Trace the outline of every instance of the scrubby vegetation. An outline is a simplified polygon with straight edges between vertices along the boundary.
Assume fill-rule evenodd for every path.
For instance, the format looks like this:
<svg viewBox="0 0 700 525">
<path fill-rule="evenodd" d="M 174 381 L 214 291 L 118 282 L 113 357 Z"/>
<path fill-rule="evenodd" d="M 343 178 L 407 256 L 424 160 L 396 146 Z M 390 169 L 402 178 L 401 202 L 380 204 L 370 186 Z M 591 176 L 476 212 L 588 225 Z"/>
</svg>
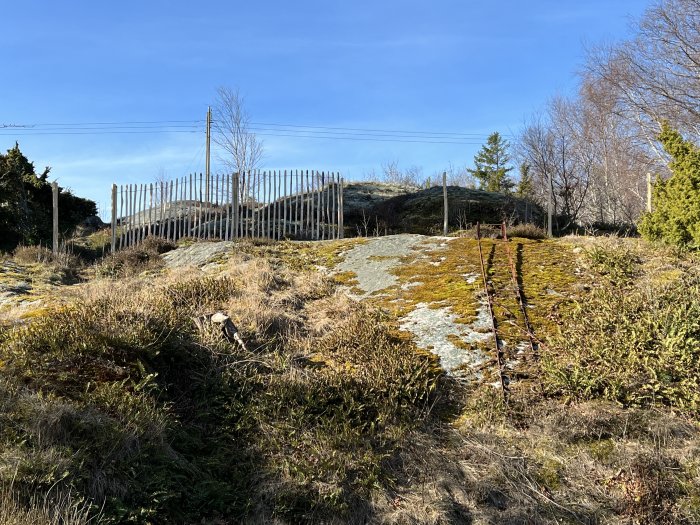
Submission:
<svg viewBox="0 0 700 525">
<path fill-rule="evenodd" d="M 700 360 L 700 276 L 696 261 L 679 259 L 669 255 L 665 256 L 667 266 L 662 271 L 644 266 L 642 254 L 622 244 L 615 247 L 593 247 L 588 253 L 588 260 L 600 280 L 563 319 L 561 336 L 555 339 L 552 352 L 547 353 L 543 368 L 547 375 L 546 383 L 554 391 L 569 398 L 580 399 L 604 398 L 630 406 L 667 405 L 690 413 L 697 417 L 700 409 L 700 375 L 697 364 Z"/>
<path fill-rule="evenodd" d="M 222 276 L 177 279 L 149 286 L 139 281 L 95 283 L 78 302 L 2 334 L 0 360 L 2 368 L 0 418 L 0 476 L 20 494 L 71 493 L 102 509 L 102 523 L 190 522 L 217 516 L 236 521 L 248 516 L 290 520 L 347 520 L 375 488 L 392 486 L 385 467 L 407 435 L 427 418 L 440 379 L 427 357 L 416 354 L 408 343 L 390 336 L 376 313 L 333 293 L 332 284 L 320 276 L 274 271 L 262 260 L 238 260 Z M 228 343 L 217 330 L 198 331 L 191 317 L 218 309 L 230 312 L 248 346 L 247 352 Z"/>
</svg>

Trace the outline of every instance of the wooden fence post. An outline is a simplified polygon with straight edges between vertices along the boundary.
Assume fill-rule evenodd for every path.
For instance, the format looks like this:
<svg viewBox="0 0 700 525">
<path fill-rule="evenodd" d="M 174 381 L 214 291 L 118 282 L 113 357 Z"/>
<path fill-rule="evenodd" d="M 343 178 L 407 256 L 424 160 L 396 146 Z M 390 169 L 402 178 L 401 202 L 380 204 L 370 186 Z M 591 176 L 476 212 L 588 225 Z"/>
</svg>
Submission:
<svg viewBox="0 0 700 525">
<path fill-rule="evenodd" d="M 116 250 L 117 212 L 117 185 L 113 183 L 112 187 L 111 198 L 111 203 L 112 207 L 111 212 L 111 251 L 113 254 Z"/>
<path fill-rule="evenodd" d="M 233 226 L 232 224 L 233 233 L 232 238 L 239 239 L 239 231 L 240 227 L 239 222 L 240 213 L 239 208 L 239 173 L 237 172 L 233 174 L 232 187 L 232 196 Z"/>
<path fill-rule="evenodd" d="M 52 189 L 52 202 L 53 212 L 52 217 L 53 225 L 52 248 L 54 254 L 57 254 L 59 251 L 59 246 L 58 207 L 58 202 L 59 190 L 58 183 L 54 181 L 51 185 Z"/>
<path fill-rule="evenodd" d="M 448 206 L 447 185 L 447 181 L 446 172 L 443 172 L 442 180 L 443 190 L 444 211 L 443 228 L 443 235 L 447 237 L 448 231 L 448 212 L 449 214 Z"/>
<path fill-rule="evenodd" d="M 123 248 L 124 244 L 124 233 L 125 235 L 124 226 L 124 206 L 125 202 L 124 195 L 124 187 L 122 184 L 119 188 L 120 208 L 121 227 L 121 231 L 119 237 L 119 249 Z"/>
<path fill-rule="evenodd" d="M 340 240 L 344 238 L 344 209 L 343 198 L 344 180 L 341 176 L 339 186 L 338 213 L 339 235 Z"/>
<path fill-rule="evenodd" d="M 151 182 L 149 185 L 149 194 L 150 198 L 149 200 L 148 217 L 149 225 L 148 223 L 147 235 L 150 236 L 154 235 L 154 227 L 153 222 L 154 218 L 153 216 L 155 211 L 154 209 L 154 190 L 153 185 Z"/>
</svg>

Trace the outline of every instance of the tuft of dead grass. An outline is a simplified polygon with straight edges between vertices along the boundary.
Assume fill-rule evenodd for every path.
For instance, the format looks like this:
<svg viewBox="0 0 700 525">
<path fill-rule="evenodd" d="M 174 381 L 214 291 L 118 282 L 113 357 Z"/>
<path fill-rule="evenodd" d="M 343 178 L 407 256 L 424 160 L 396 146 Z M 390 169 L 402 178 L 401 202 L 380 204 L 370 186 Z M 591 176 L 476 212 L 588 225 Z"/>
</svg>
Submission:
<svg viewBox="0 0 700 525">
<path fill-rule="evenodd" d="M 93 522 L 88 507 L 85 503 L 75 499 L 70 493 L 57 495 L 46 494 L 42 498 L 36 495 L 26 498 L 26 502 L 22 502 L 10 486 L 0 486 L 0 525 L 86 525 Z"/>
<path fill-rule="evenodd" d="M 537 240 L 542 239 L 546 239 L 548 236 L 546 231 L 542 228 L 534 224 L 524 223 L 508 227 L 507 231 L 507 235 L 512 238 L 524 238 Z"/>
<path fill-rule="evenodd" d="M 134 246 L 109 254 L 100 262 L 96 266 L 96 272 L 98 276 L 107 277 L 117 277 L 121 278 L 136 275 L 148 270 L 155 270 L 163 268 L 164 264 L 161 255 L 176 248 L 175 244 L 158 237 L 147 237 L 140 245 Z"/>
</svg>

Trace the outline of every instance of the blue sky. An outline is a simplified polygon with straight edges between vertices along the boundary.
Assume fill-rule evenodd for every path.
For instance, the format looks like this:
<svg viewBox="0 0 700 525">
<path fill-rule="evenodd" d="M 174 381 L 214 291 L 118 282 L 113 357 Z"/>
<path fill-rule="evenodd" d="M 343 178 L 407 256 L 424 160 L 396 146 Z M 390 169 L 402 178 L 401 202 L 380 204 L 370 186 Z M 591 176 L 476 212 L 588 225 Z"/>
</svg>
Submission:
<svg viewBox="0 0 700 525">
<path fill-rule="evenodd" d="M 264 167 L 272 169 L 299 168 L 339 171 L 348 179 L 359 179 L 393 159 L 400 167 L 421 166 L 426 177 L 451 165 L 470 165 L 485 136 L 492 131 L 515 135 L 523 121 L 554 95 L 573 93 L 587 45 L 628 38 L 633 20 L 650 4 L 644 0 L 474 1 L 276 1 L 121 1 L 117 2 L 27 0 L 2 3 L 3 29 L 0 36 L 3 64 L 0 85 L 0 125 L 184 121 L 202 120 L 218 86 L 239 87 L 253 121 L 263 123 L 476 134 L 464 144 L 352 141 L 261 135 L 265 145 Z M 161 173 L 173 178 L 204 169 L 204 128 L 193 133 L 99 133 L 65 134 L 38 134 L 37 130 L 0 129 L 0 149 L 7 150 L 17 139 L 23 152 L 39 167 L 52 166 L 52 177 L 78 194 L 94 199 L 106 210 L 111 183 L 150 182 Z M 214 151 L 213 172 L 222 169 Z"/>
</svg>

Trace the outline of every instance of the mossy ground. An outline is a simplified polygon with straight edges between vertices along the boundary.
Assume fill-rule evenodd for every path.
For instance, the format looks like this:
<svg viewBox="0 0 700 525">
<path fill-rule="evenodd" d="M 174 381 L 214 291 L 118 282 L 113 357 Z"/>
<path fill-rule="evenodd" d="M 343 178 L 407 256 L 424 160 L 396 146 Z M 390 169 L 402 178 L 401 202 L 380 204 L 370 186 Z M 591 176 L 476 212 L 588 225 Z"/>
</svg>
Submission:
<svg viewBox="0 0 700 525">
<path fill-rule="evenodd" d="M 513 238 L 506 244 L 503 240 L 487 238 L 481 241 L 487 278 L 493 298 L 499 341 L 509 360 L 514 361 L 518 350 L 528 341 L 526 326 L 515 292 L 507 251 L 509 248 L 515 269 L 517 282 L 525 302 L 528 319 L 538 342 L 546 342 L 558 329 L 557 320 L 560 310 L 568 305 L 576 290 L 580 263 L 573 244 L 557 240 L 536 240 Z M 433 240 L 426 240 L 425 246 L 418 246 L 414 253 L 403 258 L 393 270 L 399 281 L 392 287 L 376 292 L 368 300 L 385 310 L 397 331 L 400 320 L 422 303 L 434 308 L 447 308 L 456 315 L 456 323 L 469 325 L 475 321 L 484 307 L 485 294 L 477 240 L 463 237 L 443 241 L 436 248 Z M 495 343 L 487 338 L 479 342 L 467 342 L 454 335 L 449 338 L 455 346 L 466 351 L 477 350 L 495 358 Z M 479 371 L 486 382 L 494 380 L 494 367 L 480 367 Z M 522 379 L 535 373 L 523 370 L 518 373 Z"/>
</svg>

